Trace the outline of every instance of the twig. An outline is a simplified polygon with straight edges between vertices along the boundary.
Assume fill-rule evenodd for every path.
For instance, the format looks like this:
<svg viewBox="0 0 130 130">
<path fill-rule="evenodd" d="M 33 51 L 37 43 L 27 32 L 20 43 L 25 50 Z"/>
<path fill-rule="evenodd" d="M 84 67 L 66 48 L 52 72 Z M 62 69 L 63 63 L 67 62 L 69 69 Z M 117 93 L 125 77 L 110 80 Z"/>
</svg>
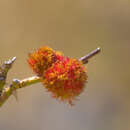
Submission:
<svg viewBox="0 0 130 130">
<path fill-rule="evenodd" d="M 0 107 L 5 103 L 8 98 L 12 95 L 13 91 L 17 90 L 17 89 L 26 87 L 36 83 L 41 82 L 41 81 L 40 77 L 36 76 L 32 76 L 34 77 L 30 77 L 22 80 L 15 79 L 12 81 L 12 85 L 11 83 L 6 89 L 5 87 L 0 97 Z M 89 63 L 88 62 L 88 60 L 95 55 L 99 53 L 101 49 L 99 48 L 97 48 L 97 49 L 93 51 L 87 55 L 83 57 L 82 56 L 79 60 L 83 62 L 83 64 Z"/>
<path fill-rule="evenodd" d="M 81 57 L 79 60 L 83 62 L 83 64 L 89 63 L 88 62 L 88 60 L 92 57 L 99 53 L 101 50 L 101 48 L 98 48 L 96 49 L 88 54 L 88 55 Z"/>
<path fill-rule="evenodd" d="M 13 58 L 9 60 L 4 62 L 2 66 L 0 66 L 0 94 L 1 94 L 3 89 L 6 82 L 6 79 L 8 71 L 9 71 L 13 64 L 16 59 L 16 57 L 13 57 Z"/>
<path fill-rule="evenodd" d="M 35 76 L 31 77 L 21 80 L 15 79 L 11 82 L 13 83 L 8 86 L 9 87 L 4 88 L 4 89 L 1 96 L 0 97 L 0 108 L 4 103 L 9 97 L 10 96 L 12 95 L 13 91 L 16 91 L 17 89 L 26 87 L 39 82 L 41 81 L 40 78 L 41 77 Z"/>
</svg>

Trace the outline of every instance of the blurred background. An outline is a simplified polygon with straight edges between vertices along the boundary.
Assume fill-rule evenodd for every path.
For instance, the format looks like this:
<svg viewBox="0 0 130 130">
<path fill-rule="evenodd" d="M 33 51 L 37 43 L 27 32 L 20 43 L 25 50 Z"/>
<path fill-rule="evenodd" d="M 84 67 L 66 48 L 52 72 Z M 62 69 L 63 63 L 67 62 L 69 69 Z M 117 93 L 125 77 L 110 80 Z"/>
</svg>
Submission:
<svg viewBox="0 0 130 130">
<path fill-rule="evenodd" d="M 60 103 L 51 97 L 49 93 L 47 93 L 44 87 L 39 83 L 23 89 L 18 90 L 18 103 L 13 96 L 10 97 L 0 110 L 0 130 L 69 130 L 130 130 L 130 59 L 130 1 L 128 0 L 82 0 L 6 0 L 0 0 L 0 63 L 14 56 L 18 57 L 13 67 L 8 74 L 8 83 L 10 83 L 13 78 L 17 78 L 22 79 L 34 75 L 27 62 L 28 53 L 44 45 L 48 45 L 54 49 L 62 51 L 67 56 L 78 58 L 85 55 L 98 47 L 102 47 L 102 52 L 90 60 L 88 66 L 88 75 L 89 77 L 85 92 L 82 93 L 78 101 L 75 101 L 75 106 L 72 107 L 66 104 Z"/>
</svg>

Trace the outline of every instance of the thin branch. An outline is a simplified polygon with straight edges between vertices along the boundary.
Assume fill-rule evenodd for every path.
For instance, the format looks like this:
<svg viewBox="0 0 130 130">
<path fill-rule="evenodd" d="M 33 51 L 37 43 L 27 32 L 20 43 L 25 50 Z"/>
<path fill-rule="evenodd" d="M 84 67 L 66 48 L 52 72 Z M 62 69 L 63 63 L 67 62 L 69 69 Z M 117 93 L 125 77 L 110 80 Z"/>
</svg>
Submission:
<svg viewBox="0 0 130 130">
<path fill-rule="evenodd" d="M 9 87 L 4 88 L 4 89 L 1 96 L 0 97 L 0 108 L 2 106 L 7 99 L 11 96 L 13 92 L 20 88 L 23 88 L 31 85 L 37 83 L 41 81 L 40 78 L 41 77 L 35 76 L 31 77 L 21 80 L 15 79 L 11 82 L 13 83 L 8 86 Z"/>
<path fill-rule="evenodd" d="M 20 88 L 23 88 L 39 82 L 41 82 L 41 81 L 40 77 L 36 76 L 32 76 L 34 77 L 30 77 L 22 80 L 15 79 L 11 82 L 13 83 L 8 86 L 9 87 L 4 88 L 4 89 L 0 97 L 0 108 L 12 94 L 13 92 Z M 97 49 L 93 51 L 87 55 L 83 57 L 82 56 L 79 60 L 83 62 L 83 64 L 89 63 L 88 62 L 88 60 L 92 57 L 99 53 L 101 49 L 99 48 L 97 48 Z"/>
<path fill-rule="evenodd" d="M 16 57 L 13 57 L 13 58 L 9 60 L 4 62 L 2 65 L 1 67 L 0 65 L 0 94 L 1 94 L 3 89 L 6 82 L 7 74 L 10 69 L 11 68 L 13 64 L 16 59 Z"/>
<path fill-rule="evenodd" d="M 83 64 L 89 63 L 88 62 L 88 60 L 97 54 L 101 51 L 101 48 L 98 48 L 96 49 L 88 54 L 88 55 L 81 57 L 79 60 L 83 62 Z"/>
</svg>

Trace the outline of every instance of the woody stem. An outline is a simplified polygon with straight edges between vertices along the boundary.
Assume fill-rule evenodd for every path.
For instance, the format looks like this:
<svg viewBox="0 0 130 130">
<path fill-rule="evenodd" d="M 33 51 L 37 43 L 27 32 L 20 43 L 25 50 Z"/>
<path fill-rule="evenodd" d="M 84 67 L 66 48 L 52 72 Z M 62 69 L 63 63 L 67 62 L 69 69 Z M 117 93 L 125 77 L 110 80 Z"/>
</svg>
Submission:
<svg viewBox="0 0 130 130">
<path fill-rule="evenodd" d="M 101 48 L 98 48 L 88 54 L 80 58 L 79 60 L 83 62 L 83 64 L 89 63 L 88 62 L 88 60 L 97 54 L 101 51 Z"/>
</svg>

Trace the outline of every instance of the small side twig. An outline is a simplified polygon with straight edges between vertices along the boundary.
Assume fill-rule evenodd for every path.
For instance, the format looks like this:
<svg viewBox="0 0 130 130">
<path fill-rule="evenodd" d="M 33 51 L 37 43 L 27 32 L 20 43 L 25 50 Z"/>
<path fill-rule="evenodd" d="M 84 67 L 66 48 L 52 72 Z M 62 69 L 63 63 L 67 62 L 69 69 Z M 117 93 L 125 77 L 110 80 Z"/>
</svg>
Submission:
<svg viewBox="0 0 130 130">
<path fill-rule="evenodd" d="M 88 62 L 88 60 L 97 54 L 101 51 L 101 48 L 98 48 L 96 49 L 88 54 L 88 55 L 81 57 L 79 60 L 83 62 L 83 64 L 89 63 Z"/>
<path fill-rule="evenodd" d="M 31 76 L 33 77 L 26 78 L 22 80 L 15 79 L 11 82 L 13 83 L 8 86 L 9 87 L 4 88 L 2 93 L 0 97 L 0 107 L 5 103 L 8 98 L 12 95 L 13 91 L 15 91 L 17 89 L 26 87 L 36 83 L 42 82 L 41 81 L 40 77 L 36 76 Z M 83 57 L 82 56 L 79 60 L 83 62 L 83 64 L 89 63 L 88 62 L 88 60 L 92 57 L 99 53 L 101 49 L 99 48 L 97 48 L 97 49 L 93 51 L 87 55 Z"/>
</svg>

